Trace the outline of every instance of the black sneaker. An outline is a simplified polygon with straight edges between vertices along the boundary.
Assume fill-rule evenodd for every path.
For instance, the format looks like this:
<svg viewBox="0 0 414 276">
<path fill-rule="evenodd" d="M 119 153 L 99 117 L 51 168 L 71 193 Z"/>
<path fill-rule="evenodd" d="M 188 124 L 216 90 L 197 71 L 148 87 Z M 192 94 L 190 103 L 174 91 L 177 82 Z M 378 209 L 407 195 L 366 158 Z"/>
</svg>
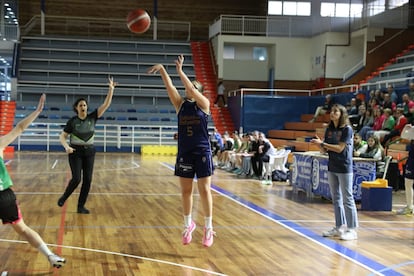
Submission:
<svg viewBox="0 0 414 276">
<path fill-rule="evenodd" d="M 82 214 L 89 214 L 90 212 L 89 210 L 84 207 L 78 207 L 77 212 L 77 213 Z"/>
<path fill-rule="evenodd" d="M 57 204 L 60 208 L 61 207 L 64 205 L 65 201 L 63 198 L 64 197 L 60 197 L 58 200 Z"/>
</svg>

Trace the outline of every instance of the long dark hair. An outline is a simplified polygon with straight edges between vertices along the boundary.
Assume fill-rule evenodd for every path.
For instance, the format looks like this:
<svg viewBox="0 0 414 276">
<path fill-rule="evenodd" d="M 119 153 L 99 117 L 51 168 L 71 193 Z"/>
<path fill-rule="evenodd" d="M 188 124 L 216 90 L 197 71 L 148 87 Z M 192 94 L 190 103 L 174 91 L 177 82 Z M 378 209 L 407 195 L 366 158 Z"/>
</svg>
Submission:
<svg viewBox="0 0 414 276">
<path fill-rule="evenodd" d="M 76 114 L 78 113 L 77 110 L 77 105 L 80 103 L 78 102 L 85 101 L 86 105 L 88 105 L 88 103 L 86 99 L 84 98 L 79 98 L 74 102 L 73 107 L 73 109 Z"/>
<path fill-rule="evenodd" d="M 346 108 L 342 105 L 338 104 L 334 104 L 331 109 L 337 109 L 339 110 L 341 114 L 338 121 L 338 127 L 344 127 L 347 125 L 351 125 L 349 120 L 349 116 Z M 331 120 L 330 125 L 334 126 L 332 121 Z"/>
</svg>

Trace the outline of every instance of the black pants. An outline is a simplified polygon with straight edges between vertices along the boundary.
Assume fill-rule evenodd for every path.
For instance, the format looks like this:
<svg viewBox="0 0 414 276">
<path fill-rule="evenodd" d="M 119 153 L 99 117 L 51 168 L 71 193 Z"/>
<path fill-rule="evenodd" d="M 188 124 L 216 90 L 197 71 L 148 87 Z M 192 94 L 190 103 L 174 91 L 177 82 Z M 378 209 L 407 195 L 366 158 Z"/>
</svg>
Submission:
<svg viewBox="0 0 414 276">
<path fill-rule="evenodd" d="M 214 104 L 218 104 L 218 103 L 220 99 L 221 98 L 223 102 L 224 105 L 226 105 L 226 103 L 224 95 L 217 95 L 217 97 L 214 103 Z"/>
<path fill-rule="evenodd" d="M 260 154 L 256 154 L 251 158 L 252 168 L 255 176 L 256 176 L 260 178 L 262 176 L 263 170 L 263 162 L 269 162 L 269 157 L 268 155 Z"/>
<path fill-rule="evenodd" d="M 91 185 L 96 149 L 92 146 L 88 147 L 80 146 L 72 146 L 75 150 L 73 153 L 68 155 L 68 157 L 72 175 L 72 178 L 67 186 L 62 199 L 66 200 L 73 192 L 78 186 L 82 179 L 82 184 L 80 193 L 78 201 L 78 207 L 84 207 L 87 200 Z"/>
<path fill-rule="evenodd" d="M 389 134 L 385 135 L 382 141 L 382 145 L 385 146 L 387 145 L 388 141 L 395 137 L 400 135 L 400 132 L 397 130 L 391 130 Z"/>
</svg>

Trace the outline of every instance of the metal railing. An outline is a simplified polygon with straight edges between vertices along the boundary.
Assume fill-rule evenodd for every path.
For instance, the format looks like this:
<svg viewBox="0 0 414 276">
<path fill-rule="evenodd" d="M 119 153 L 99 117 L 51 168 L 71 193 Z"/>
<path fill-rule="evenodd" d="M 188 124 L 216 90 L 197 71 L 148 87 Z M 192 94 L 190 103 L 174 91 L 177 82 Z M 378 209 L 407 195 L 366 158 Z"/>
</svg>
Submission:
<svg viewBox="0 0 414 276">
<path fill-rule="evenodd" d="M 175 145 L 174 135 L 177 131 L 177 127 L 154 125 L 122 125 L 96 124 L 94 143 L 95 147 L 102 147 L 104 152 L 108 152 L 111 148 L 122 149 L 125 151 L 135 152 L 136 148 L 146 145 Z M 17 146 L 17 150 L 21 150 L 22 147 L 41 147 L 48 151 L 52 148 L 60 145 L 59 136 L 65 124 L 49 123 L 44 123 L 39 120 L 33 123 L 19 136 L 14 145 Z"/>
<path fill-rule="evenodd" d="M 374 16 L 357 16 L 348 18 L 338 17 L 323 17 L 314 15 L 310 16 L 254 16 L 232 15 L 220 15 L 209 27 L 209 37 L 211 38 L 217 35 L 239 35 L 244 36 L 249 35 L 275 37 L 275 36 L 288 37 L 309 37 L 328 32 L 348 32 L 357 30 L 368 27 L 391 28 L 399 28 L 403 29 L 407 28 L 408 22 L 409 12 L 413 13 L 413 8 L 406 5 L 392 9 L 388 9 L 381 13 Z"/>
<path fill-rule="evenodd" d="M 80 36 L 93 37 L 118 38 L 120 37 L 134 40 L 138 38 L 143 38 L 169 40 L 181 40 L 190 41 L 191 29 L 191 23 L 186 21 L 156 20 L 156 34 L 154 31 L 154 21 L 146 33 L 137 35 L 128 30 L 125 19 L 111 18 L 82 17 L 64 16 L 57 16 L 45 15 L 44 22 L 44 34 L 49 35 L 59 35 Z M 21 36 L 36 35 L 42 35 L 42 19 L 40 15 L 36 15 L 21 28 Z"/>
</svg>

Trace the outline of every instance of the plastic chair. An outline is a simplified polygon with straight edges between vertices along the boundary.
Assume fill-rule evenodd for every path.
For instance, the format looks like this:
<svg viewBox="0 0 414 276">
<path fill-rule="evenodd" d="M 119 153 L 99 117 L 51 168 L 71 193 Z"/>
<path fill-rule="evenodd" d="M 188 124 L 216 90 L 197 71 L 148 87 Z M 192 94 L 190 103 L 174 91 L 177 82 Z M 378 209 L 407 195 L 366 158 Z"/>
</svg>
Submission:
<svg viewBox="0 0 414 276">
<path fill-rule="evenodd" d="M 269 156 L 269 162 L 264 162 L 264 167 L 266 179 L 271 179 L 272 175 L 273 170 L 279 170 L 285 172 L 289 171 L 289 169 L 285 167 L 290 153 L 291 153 L 291 150 L 281 149 L 282 150 L 277 150 L 276 154 L 273 154 Z"/>
</svg>

